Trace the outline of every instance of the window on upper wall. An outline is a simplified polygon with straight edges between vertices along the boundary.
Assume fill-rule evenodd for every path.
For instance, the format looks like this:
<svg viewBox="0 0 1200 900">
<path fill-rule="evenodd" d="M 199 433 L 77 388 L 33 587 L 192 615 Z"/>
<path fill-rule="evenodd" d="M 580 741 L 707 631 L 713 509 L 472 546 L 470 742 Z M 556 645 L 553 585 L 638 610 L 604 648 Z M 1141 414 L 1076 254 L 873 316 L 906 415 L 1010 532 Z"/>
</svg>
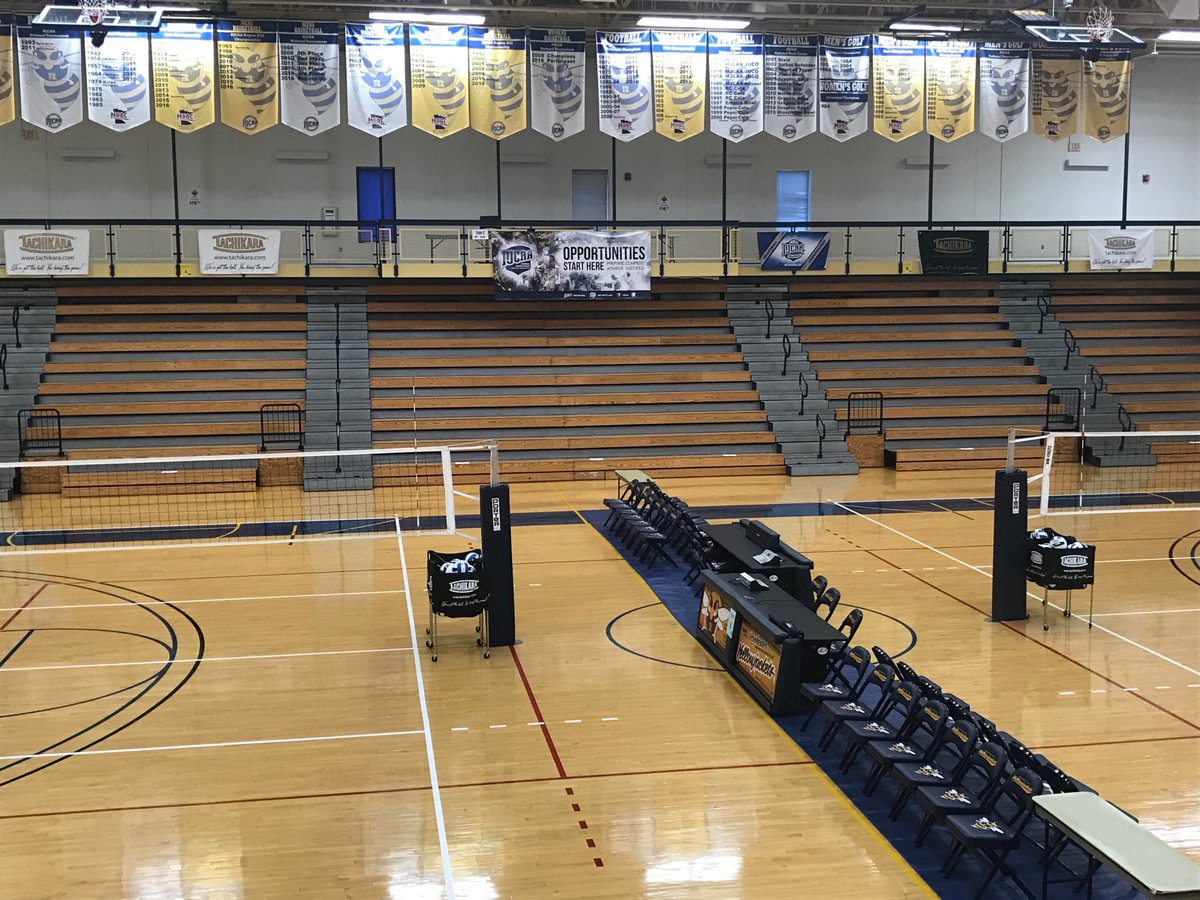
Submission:
<svg viewBox="0 0 1200 900">
<path fill-rule="evenodd" d="M 805 223 L 809 221 L 810 203 L 811 172 L 807 170 L 799 171 L 777 171 L 776 180 L 776 222 L 785 223 Z"/>
</svg>

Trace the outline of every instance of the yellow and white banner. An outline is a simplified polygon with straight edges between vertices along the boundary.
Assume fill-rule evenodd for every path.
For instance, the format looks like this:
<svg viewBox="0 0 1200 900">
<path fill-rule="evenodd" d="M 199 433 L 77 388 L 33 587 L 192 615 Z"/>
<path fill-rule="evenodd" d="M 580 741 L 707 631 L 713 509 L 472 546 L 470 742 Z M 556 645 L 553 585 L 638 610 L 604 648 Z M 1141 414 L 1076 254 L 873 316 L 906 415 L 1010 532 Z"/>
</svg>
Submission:
<svg viewBox="0 0 1200 900">
<path fill-rule="evenodd" d="M 499 140 L 525 129 L 527 112 L 526 74 L 527 70 L 527 34 L 525 29 L 471 27 L 469 31 L 469 96 L 471 129 Z"/>
<path fill-rule="evenodd" d="M 1129 50 L 1109 51 L 1101 50 L 1099 60 L 1084 62 L 1084 131 L 1091 137 L 1103 143 L 1126 135 L 1129 131 L 1130 101 L 1130 83 L 1132 71 L 1132 62 Z"/>
<path fill-rule="evenodd" d="M 278 106 L 279 72 L 275 21 L 218 21 L 217 28 L 218 83 L 220 92 L 220 118 L 222 123 L 242 133 L 251 134 L 260 132 L 279 124 Z"/>
<path fill-rule="evenodd" d="M 347 120 L 349 125 L 367 133 L 383 136 L 407 125 L 406 66 L 405 36 L 403 24 L 360 24 L 346 23 L 346 70 Z"/>
<path fill-rule="evenodd" d="M 60 132 L 83 121 L 82 39 L 80 30 L 65 28 L 44 28 L 35 33 L 25 26 L 17 29 L 20 78 L 21 116 L 24 121 L 51 132 Z"/>
<path fill-rule="evenodd" d="M 150 91 L 150 47 L 148 35 L 128 32 L 110 33 L 101 46 L 97 47 L 89 40 L 85 45 L 88 119 L 114 131 L 125 132 L 149 122 L 151 118 Z"/>
<path fill-rule="evenodd" d="M 280 97 L 280 119 L 284 125 L 312 137 L 341 124 L 340 98 L 341 67 L 340 62 L 340 29 L 336 22 L 278 22 L 278 34 Z"/>
<path fill-rule="evenodd" d="M 679 143 L 704 131 L 706 98 L 707 52 L 707 32 L 653 31 L 652 36 L 652 51 L 655 129 L 657 133 Z"/>
<path fill-rule="evenodd" d="M 13 28 L 10 16 L 0 16 L 0 126 L 15 120 L 15 94 Z"/>
<path fill-rule="evenodd" d="M 411 24 L 409 28 L 412 111 L 413 126 L 440 138 L 463 130 L 469 126 L 468 84 L 469 72 L 468 47 L 468 32 L 467 27 Z"/>
<path fill-rule="evenodd" d="M 924 131 L 924 41 L 899 41 L 889 36 L 875 35 L 873 43 L 873 126 L 875 133 L 897 143 Z"/>
<path fill-rule="evenodd" d="M 179 132 L 190 133 L 211 125 L 215 120 L 213 29 L 212 23 L 172 22 L 164 23 L 152 39 L 152 72 L 155 121 Z"/>
<path fill-rule="evenodd" d="M 928 42 L 926 49 L 926 129 L 929 134 L 945 142 L 951 142 L 975 131 L 976 61 L 976 45 L 969 42 L 947 41 L 943 42 Z"/>
<path fill-rule="evenodd" d="M 1033 133 L 1053 142 L 1064 140 L 1074 135 L 1078 131 L 1082 67 L 1078 51 L 1038 49 L 1034 51 L 1032 57 L 1031 120 Z"/>
</svg>

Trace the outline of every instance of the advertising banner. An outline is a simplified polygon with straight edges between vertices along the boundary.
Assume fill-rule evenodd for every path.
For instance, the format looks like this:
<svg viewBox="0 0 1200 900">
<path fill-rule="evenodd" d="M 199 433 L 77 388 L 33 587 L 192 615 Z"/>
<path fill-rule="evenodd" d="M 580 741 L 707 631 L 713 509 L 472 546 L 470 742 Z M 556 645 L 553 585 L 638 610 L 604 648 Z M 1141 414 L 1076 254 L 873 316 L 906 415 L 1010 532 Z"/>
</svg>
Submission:
<svg viewBox="0 0 1200 900">
<path fill-rule="evenodd" d="M 589 298 L 616 299 L 649 298 L 651 271 L 651 236 L 649 232 L 606 233 L 585 231 L 519 232 L 492 232 L 492 248 L 496 296 L 506 298 Z"/>
<path fill-rule="evenodd" d="M 165 22 L 151 40 L 154 115 L 157 122 L 179 132 L 190 133 L 211 125 L 215 120 L 213 37 L 212 23 L 172 22 Z"/>
<path fill-rule="evenodd" d="M 527 57 L 525 29 L 495 28 L 473 28 L 469 28 L 469 69 L 470 119 L 472 129 L 499 140 L 526 129 L 526 85 Z"/>
<path fill-rule="evenodd" d="M 1090 228 L 1088 232 L 1090 263 L 1092 270 L 1141 269 L 1152 269 L 1154 260 L 1154 232 L 1150 229 Z"/>
<path fill-rule="evenodd" d="M 599 114 L 600 131 L 621 141 L 630 141 L 650 132 L 654 127 L 650 31 L 632 31 L 628 32 L 597 32 L 597 59 Z"/>
<path fill-rule="evenodd" d="M 819 79 L 820 130 L 823 134 L 843 142 L 865 133 L 868 125 L 867 118 L 868 96 L 870 80 L 871 50 L 871 36 L 821 37 Z"/>
<path fill-rule="evenodd" d="M 735 629 L 737 613 L 731 606 L 729 600 L 710 586 L 706 585 L 703 591 L 697 624 L 698 631 L 706 637 L 721 651 L 723 660 L 727 661 L 727 650 L 732 641 L 732 635 Z"/>
<path fill-rule="evenodd" d="M 114 131 L 125 132 L 149 122 L 151 118 L 150 75 L 150 44 L 148 36 L 141 34 L 115 32 L 108 35 L 102 46 L 97 47 L 89 40 L 85 44 L 88 119 Z"/>
<path fill-rule="evenodd" d="M 9 229 L 4 231 L 5 264 L 7 276 L 87 276 L 89 271 L 90 231 L 59 229 L 54 231 Z"/>
<path fill-rule="evenodd" d="M 1068 139 L 1078 131 L 1082 67 L 1078 51 L 1040 49 L 1032 52 L 1031 120 L 1033 131 L 1047 140 L 1056 142 Z"/>
<path fill-rule="evenodd" d="M 359 24 L 347 23 L 345 27 L 347 116 L 348 124 L 362 131 L 379 136 L 390 134 L 408 123 L 406 88 L 406 58 L 404 26 L 400 24 Z"/>
<path fill-rule="evenodd" d="M 278 38 L 280 85 L 280 116 L 283 124 L 309 136 L 317 135 L 340 124 L 341 116 L 339 97 L 341 76 L 340 57 L 340 29 L 336 22 L 278 22 Z"/>
<path fill-rule="evenodd" d="M 732 32 L 717 32 L 709 34 L 708 62 L 708 95 L 710 128 L 713 133 L 729 141 L 738 142 L 763 131 L 763 35 Z"/>
<path fill-rule="evenodd" d="M 780 650 L 769 640 L 764 637 L 744 622 L 738 633 L 736 656 L 736 665 L 765 693 L 769 700 L 773 700 L 779 674 Z"/>
<path fill-rule="evenodd" d="M 707 67 L 707 32 L 653 31 L 652 36 L 652 56 L 654 95 L 655 129 L 657 133 L 673 141 L 681 142 L 704 131 L 705 121 Z"/>
<path fill-rule="evenodd" d="M 957 41 L 931 42 L 926 45 L 926 129 L 929 134 L 945 142 L 951 142 L 973 132 L 975 128 L 976 48 L 974 43 Z"/>
<path fill-rule="evenodd" d="M 1027 132 L 1029 125 L 1028 97 L 1030 92 L 1030 66 L 1029 45 L 1025 43 L 986 43 L 979 46 L 979 128 L 982 133 L 999 142 L 1004 142 Z"/>
<path fill-rule="evenodd" d="M 782 35 L 764 35 L 764 127 L 767 133 L 786 142 L 791 142 L 815 132 L 817 125 L 818 56 L 820 48 L 820 38 L 814 36 Z"/>
<path fill-rule="evenodd" d="M 529 29 L 530 93 L 530 116 L 532 129 L 557 141 L 581 132 L 584 128 L 585 70 L 586 33 L 581 30 L 539 29 Z"/>
<path fill-rule="evenodd" d="M 770 231 L 757 233 L 761 269 L 766 270 L 822 270 L 826 268 L 830 242 L 829 232 L 792 231 L 788 232 Z"/>
<path fill-rule="evenodd" d="M 919 250 L 923 274 L 946 275 L 988 275 L 989 231 L 955 231 L 918 231 Z"/>
<path fill-rule="evenodd" d="M 1125 136 L 1129 132 L 1131 58 L 1129 50 L 1111 51 L 1100 50 L 1100 59 L 1084 61 L 1084 133 L 1103 143 Z"/>
<path fill-rule="evenodd" d="M 279 73 L 276 31 L 277 23 L 273 21 L 218 21 L 217 28 L 218 85 L 220 94 L 220 119 L 222 123 L 244 134 L 254 134 L 275 126 L 279 120 L 278 101 Z"/>
<path fill-rule="evenodd" d="M 35 33 L 26 27 L 18 27 L 21 115 L 24 121 L 51 132 L 61 132 L 81 122 L 84 115 L 81 31 L 71 28 L 44 28 Z"/>
<path fill-rule="evenodd" d="M 280 230 L 213 230 L 201 229 L 197 231 L 201 275 L 273 275 L 278 273 L 280 246 Z"/>
<path fill-rule="evenodd" d="M 874 39 L 873 60 L 873 118 L 874 132 L 894 142 L 901 141 L 923 132 L 925 43 L 918 41 L 899 41 L 889 36 L 876 35 Z"/>
<path fill-rule="evenodd" d="M 468 58 L 468 34 L 467 27 L 411 24 L 409 28 L 411 77 L 412 121 L 416 128 L 440 138 L 466 129 L 469 125 L 468 88 L 469 67 Z"/>
</svg>

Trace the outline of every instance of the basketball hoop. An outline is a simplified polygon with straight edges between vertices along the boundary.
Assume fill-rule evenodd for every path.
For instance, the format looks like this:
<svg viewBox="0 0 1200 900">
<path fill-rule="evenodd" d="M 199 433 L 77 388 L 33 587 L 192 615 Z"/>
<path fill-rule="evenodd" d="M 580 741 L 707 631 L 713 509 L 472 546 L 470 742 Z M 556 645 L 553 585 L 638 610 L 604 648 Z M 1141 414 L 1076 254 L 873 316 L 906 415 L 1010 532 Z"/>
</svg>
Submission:
<svg viewBox="0 0 1200 900">
<path fill-rule="evenodd" d="M 80 5 L 83 15 L 88 23 L 92 26 L 98 26 L 102 24 L 108 7 L 108 0 L 80 0 Z"/>
<path fill-rule="evenodd" d="M 1091 7 L 1087 15 L 1085 23 L 1090 41 L 1094 43 L 1100 43 L 1107 42 L 1111 39 L 1114 32 L 1114 15 L 1109 8 L 1100 3 Z"/>
</svg>

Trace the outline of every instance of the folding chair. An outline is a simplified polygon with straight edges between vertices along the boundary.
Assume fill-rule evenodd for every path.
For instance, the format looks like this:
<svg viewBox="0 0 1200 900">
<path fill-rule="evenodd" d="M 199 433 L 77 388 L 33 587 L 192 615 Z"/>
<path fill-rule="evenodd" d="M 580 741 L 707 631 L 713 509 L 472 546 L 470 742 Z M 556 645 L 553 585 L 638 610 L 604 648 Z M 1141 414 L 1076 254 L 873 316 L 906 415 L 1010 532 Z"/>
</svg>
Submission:
<svg viewBox="0 0 1200 900">
<path fill-rule="evenodd" d="M 802 683 L 799 690 L 803 696 L 814 704 L 812 709 L 801 730 L 807 727 L 822 702 L 856 699 L 862 691 L 871 668 L 871 656 L 865 647 L 858 646 L 851 649 L 844 658 L 844 664 L 840 662 L 830 666 L 825 682 Z"/>
<path fill-rule="evenodd" d="M 845 634 L 847 644 L 853 640 L 863 620 L 863 614 L 860 609 L 854 608 L 843 620 L 837 629 Z"/>
<path fill-rule="evenodd" d="M 968 814 L 980 812 L 989 805 L 1007 770 L 1008 755 L 1001 744 L 987 741 L 975 751 L 965 772 L 958 782 L 948 787 L 941 785 L 924 785 L 917 788 L 914 796 L 924 811 L 924 817 L 915 837 L 915 845 L 920 846 L 936 824 L 953 814 Z"/>
<path fill-rule="evenodd" d="M 858 696 L 844 701 L 835 700 L 823 702 L 818 710 L 829 719 L 818 741 L 818 747 L 825 750 L 836 736 L 839 725 L 844 722 L 871 718 L 883 715 L 889 702 L 896 677 L 893 669 L 887 665 L 875 665 Z M 868 699 L 868 691 L 878 689 L 878 697 Z"/>
<path fill-rule="evenodd" d="M 871 649 L 877 663 L 889 665 L 895 668 L 895 662 L 889 653 L 888 653 L 879 646 L 875 645 Z"/>
<path fill-rule="evenodd" d="M 821 599 L 828 587 L 828 579 L 822 575 L 817 575 L 812 578 L 813 594 L 814 604 Z"/>
<path fill-rule="evenodd" d="M 943 694 L 940 699 L 945 703 L 952 719 L 956 721 L 968 718 L 970 713 L 970 705 L 955 695 L 951 694 Z"/>
<path fill-rule="evenodd" d="M 871 740 L 864 746 L 871 761 L 871 768 L 864 784 L 864 793 L 870 795 L 890 768 L 901 762 L 929 763 L 941 747 L 942 736 L 950 722 L 945 704 L 938 700 L 925 699 L 919 714 L 907 723 L 895 740 Z"/>
<path fill-rule="evenodd" d="M 840 592 L 837 588 L 832 587 L 828 587 L 817 602 L 814 612 L 820 615 L 822 607 L 828 608 L 824 615 L 825 620 L 829 621 L 840 602 L 841 597 Z"/>
<path fill-rule="evenodd" d="M 978 730 L 974 723 L 968 720 L 955 720 L 951 726 L 943 732 L 939 746 L 927 763 L 903 762 L 892 767 L 891 774 L 899 785 L 897 794 L 889 813 L 890 819 L 897 819 L 917 788 L 923 786 L 947 786 L 959 783 L 967 771 L 978 741 Z"/>
<path fill-rule="evenodd" d="M 881 714 L 865 719 L 843 721 L 840 731 L 847 737 L 847 744 L 839 764 L 840 771 L 847 772 L 867 743 L 873 740 L 894 740 L 910 721 L 915 721 L 922 707 L 922 698 L 915 683 L 905 681 L 898 684 L 893 688 Z"/>
</svg>

